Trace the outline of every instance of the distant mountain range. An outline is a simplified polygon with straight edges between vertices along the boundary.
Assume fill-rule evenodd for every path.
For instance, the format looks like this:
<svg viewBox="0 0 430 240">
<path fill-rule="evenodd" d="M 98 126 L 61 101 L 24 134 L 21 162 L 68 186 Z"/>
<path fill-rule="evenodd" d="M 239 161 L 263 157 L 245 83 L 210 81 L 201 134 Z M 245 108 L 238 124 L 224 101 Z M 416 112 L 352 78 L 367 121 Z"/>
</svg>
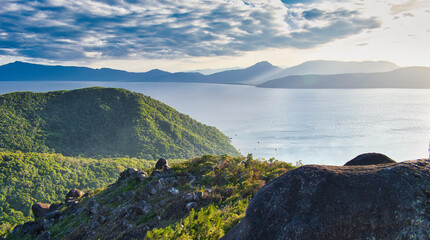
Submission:
<svg viewBox="0 0 430 240">
<path fill-rule="evenodd" d="M 400 68 L 392 71 L 379 73 L 352 73 L 344 74 L 322 75 L 311 74 L 307 75 L 295 75 L 268 81 L 262 84 L 258 85 L 258 87 L 274 88 L 430 88 L 430 68 L 426 67 L 409 67 L 405 68 Z"/>
<path fill-rule="evenodd" d="M 181 72 L 171 73 L 157 69 L 140 73 L 106 68 L 96 69 L 84 67 L 57 66 L 43 65 L 21 62 L 15 62 L 0 66 L 0 81 L 113 81 L 136 82 L 182 82 L 205 83 L 250 85 L 262 87 L 301 88 L 329 88 L 381 87 L 409 87 L 413 88 L 422 87 L 426 88 L 426 72 L 428 68 L 422 67 L 400 68 L 394 63 L 382 61 L 348 62 L 319 60 L 306 62 L 299 65 L 283 69 L 275 66 L 266 61 L 260 62 L 248 68 L 224 71 L 206 75 L 196 72 Z M 410 81 L 413 75 L 414 80 Z"/>
</svg>

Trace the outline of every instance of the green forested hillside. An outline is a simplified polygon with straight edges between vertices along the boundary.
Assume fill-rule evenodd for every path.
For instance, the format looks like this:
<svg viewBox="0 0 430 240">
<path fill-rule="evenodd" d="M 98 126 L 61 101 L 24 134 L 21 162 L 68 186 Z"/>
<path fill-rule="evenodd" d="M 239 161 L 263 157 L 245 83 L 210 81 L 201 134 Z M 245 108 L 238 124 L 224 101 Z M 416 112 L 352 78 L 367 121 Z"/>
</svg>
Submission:
<svg viewBox="0 0 430 240">
<path fill-rule="evenodd" d="M 106 185 L 115 181 L 118 177 L 119 173 L 127 167 L 143 168 L 152 166 L 155 162 L 129 158 L 90 159 L 88 158 L 77 158 L 65 157 L 60 154 L 9 152 L 0 152 L 0 236 L 17 223 L 22 223 L 31 219 L 31 215 L 30 208 L 33 203 L 40 202 L 52 203 L 54 202 L 63 201 L 66 193 L 72 188 L 87 189 L 94 189 Z"/>
<path fill-rule="evenodd" d="M 70 91 L 59 91 L 44 93 L 18 92 L 0 95 L 0 148 L 8 150 L 18 150 L 28 152 L 55 152 L 70 156 L 108 157 L 117 156 L 131 156 L 146 159 L 156 159 L 160 157 L 171 158 L 188 158 L 205 154 L 223 154 L 238 155 L 237 150 L 229 143 L 228 138 L 215 128 L 204 125 L 164 104 L 149 97 L 123 89 L 103 88 L 87 88 Z"/>
</svg>

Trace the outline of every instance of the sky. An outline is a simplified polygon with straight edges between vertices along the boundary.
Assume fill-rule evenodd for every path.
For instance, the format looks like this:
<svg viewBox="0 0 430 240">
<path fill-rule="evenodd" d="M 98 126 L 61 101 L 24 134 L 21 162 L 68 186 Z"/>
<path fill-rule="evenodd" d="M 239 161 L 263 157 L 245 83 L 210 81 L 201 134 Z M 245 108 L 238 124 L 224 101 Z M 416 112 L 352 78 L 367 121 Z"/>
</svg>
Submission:
<svg viewBox="0 0 430 240">
<path fill-rule="evenodd" d="M 430 66 L 430 0 L 341 0 L 337 1 L 311 0 L 191 0 L 175 1 L 153 0 L 0 0 L 0 65 L 15 61 L 24 61 L 43 64 L 85 66 L 95 68 L 106 67 L 138 72 L 142 72 L 157 68 L 171 72 L 242 67 L 247 67 L 261 61 L 268 61 L 277 66 L 286 67 L 296 65 L 309 60 L 372 61 L 386 60 L 402 66 Z"/>
</svg>

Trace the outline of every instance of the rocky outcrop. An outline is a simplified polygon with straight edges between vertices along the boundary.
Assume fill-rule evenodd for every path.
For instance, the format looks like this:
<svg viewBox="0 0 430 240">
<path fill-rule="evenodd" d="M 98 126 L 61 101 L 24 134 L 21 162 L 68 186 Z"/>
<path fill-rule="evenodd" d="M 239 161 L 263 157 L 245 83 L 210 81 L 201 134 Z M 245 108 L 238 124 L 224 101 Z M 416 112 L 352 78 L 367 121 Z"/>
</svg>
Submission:
<svg viewBox="0 0 430 240">
<path fill-rule="evenodd" d="M 344 166 L 348 166 L 365 165 L 369 165 L 386 164 L 395 163 L 397 162 L 393 160 L 387 156 L 383 154 L 377 153 L 365 153 L 360 155 L 359 155 L 353 159 L 347 162 Z"/>
<path fill-rule="evenodd" d="M 426 159 L 390 164 L 385 164 L 357 166 L 326 166 L 310 165 L 301 167 L 285 174 L 263 187 L 250 202 L 244 219 L 221 239 L 243 240 L 248 239 L 393 239 L 430 239 L 430 160 Z"/>
<path fill-rule="evenodd" d="M 35 217 L 35 218 L 44 217 L 50 210 L 51 204 L 41 203 L 34 203 L 31 208 L 33 213 Z"/>
<path fill-rule="evenodd" d="M 167 163 L 166 159 L 162 158 L 160 158 L 157 162 L 155 166 L 156 169 L 159 170 L 169 169 L 168 163 Z"/>
<path fill-rule="evenodd" d="M 119 180 L 123 180 L 131 178 L 133 178 L 139 181 L 143 181 L 144 180 L 148 177 L 146 172 L 142 171 L 143 170 L 138 170 L 134 168 L 127 168 L 127 169 L 120 173 L 120 177 Z"/>
</svg>

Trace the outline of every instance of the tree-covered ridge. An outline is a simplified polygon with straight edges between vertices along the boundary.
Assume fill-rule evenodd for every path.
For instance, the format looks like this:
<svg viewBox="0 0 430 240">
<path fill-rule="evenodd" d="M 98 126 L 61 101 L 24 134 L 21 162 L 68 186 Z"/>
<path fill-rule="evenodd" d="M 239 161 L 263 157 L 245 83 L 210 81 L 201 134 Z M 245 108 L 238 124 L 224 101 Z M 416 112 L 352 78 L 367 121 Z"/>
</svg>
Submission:
<svg viewBox="0 0 430 240">
<path fill-rule="evenodd" d="M 88 156 L 93 157 L 130 156 L 148 159 L 156 159 L 160 157 L 171 158 L 187 158 L 209 154 L 219 155 L 223 154 L 238 155 L 237 151 L 229 142 L 228 138 L 215 128 L 204 125 L 160 102 L 149 97 L 123 89 L 105 88 L 88 88 L 69 91 L 59 91 L 44 93 L 18 92 L 0 95 L 0 147 L 9 150 L 19 150 L 27 152 L 55 152 L 70 156 Z"/>
<path fill-rule="evenodd" d="M 97 188 L 114 182 L 117 178 L 119 173 L 129 166 L 132 167 L 141 168 L 153 166 L 154 162 L 131 158 L 116 158 L 102 159 L 78 158 L 65 157 L 60 154 L 34 153 L 10 152 L 0 152 L 0 236 L 10 230 L 16 224 L 20 224 L 32 218 L 30 209 L 31 205 L 37 202 L 45 202 L 52 203 L 64 200 L 65 193 L 73 188 L 78 188 L 84 190 Z"/>
</svg>

